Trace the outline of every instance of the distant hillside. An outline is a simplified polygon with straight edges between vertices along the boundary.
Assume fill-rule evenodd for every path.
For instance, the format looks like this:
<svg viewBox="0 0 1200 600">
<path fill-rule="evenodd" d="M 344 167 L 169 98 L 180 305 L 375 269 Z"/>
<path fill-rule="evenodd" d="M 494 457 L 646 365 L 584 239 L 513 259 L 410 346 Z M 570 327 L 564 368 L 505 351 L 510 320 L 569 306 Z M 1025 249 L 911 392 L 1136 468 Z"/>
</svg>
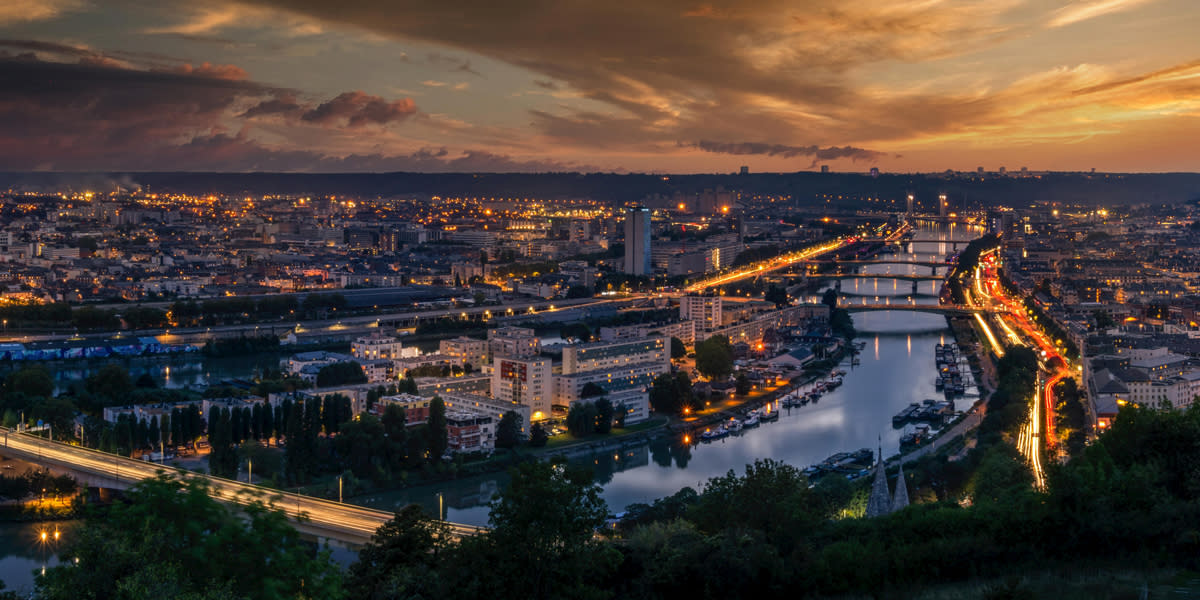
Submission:
<svg viewBox="0 0 1200 600">
<path fill-rule="evenodd" d="M 893 199 L 899 199 L 911 191 L 926 201 L 947 192 L 955 206 L 983 206 L 1055 200 L 1067 203 L 1090 203 L 1106 205 L 1150 203 L 1178 204 L 1200 198 L 1200 174 L 1186 173 L 1148 174 L 1109 174 L 1053 173 L 1034 178 L 945 178 L 939 174 L 885 174 L 875 178 L 862 174 L 828 173 L 788 173 L 677 175 L 577 173 L 515 174 L 479 173 L 199 173 L 195 172 L 111 173 L 0 173 L 0 188 L 58 192 L 63 189 L 111 189 L 118 185 L 127 189 L 142 186 L 158 191 L 171 191 L 198 194 L 278 194 L 347 195 L 363 197 L 390 196 L 453 196 L 558 199 L 592 199 L 616 203 L 637 201 L 654 194 L 694 193 L 720 187 L 749 194 L 789 195 L 803 203 L 817 201 L 822 194 Z"/>
</svg>

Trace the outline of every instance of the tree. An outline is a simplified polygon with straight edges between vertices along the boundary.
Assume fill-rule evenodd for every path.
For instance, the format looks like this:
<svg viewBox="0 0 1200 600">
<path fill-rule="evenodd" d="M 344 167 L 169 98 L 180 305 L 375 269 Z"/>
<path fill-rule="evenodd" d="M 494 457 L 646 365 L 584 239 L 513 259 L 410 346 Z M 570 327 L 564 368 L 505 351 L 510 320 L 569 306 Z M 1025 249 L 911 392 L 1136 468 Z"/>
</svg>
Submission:
<svg viewBox="0 0 1200 600">
<path fill-rule="evenodd" d="M 672 337 L 671 340 L 670 345 L 671 359 L 677 359 L 684 358 L 688 352 L 685 345 L 678 337 Z"/>
<path fill-rule="evenodd" d="M 443 522 L 429 518 L 418 505 L 410 504 L 396 512 L 394 516 L 374 533 L 370 542 L 359 550 L 357 561 L 349 567 L 346 583 L 346 591 L 349 597 L 366 599 L 387 598 L 436 598 L 439 581 L 438 568 L 451 537 L 448 526 Z"/>
<path fill-rule="evenodd" d="M 216 501 L 207 483 L 198 478 L 178 478 L 162 475 L 139 483 L 125 493 L 125 499 L 91 515 L 59 552 L 61 562 L 37 580 L 39 598 L 50 600 L 78 599 L 83 590 L 89 598 L 151 598 L 280 600 L 294 598 L 344 598 L 340 570 L 325 550 L 314 553 L 282 512 L 256 499 L 232 508 Z"/>
<path fill-rule="evenodd" d="M 722 380 L 728 378 L 733 370 L 733 350 L 728 338 L 723 335 L 715 335 L 696 345 L 696 367 L 699 372 L 711 380 Z"/>
<path fill-rule="evenodd" d="M 565 339 L 572 340 L 578 340 L 582 342 L 590 341 L 592 333 L 590 328 L 586 323 L 579 322 L 563 325 L 560 329 L 560 336 Z"/>
<path fill-rule="evenodd" d="M 367 383 L 368 379 L 361 366 L 357 362 L 343 361 L 324 366 L 318 371 L 316 385 L 320 387 L 328 387 L 349 384 L 356 384 Z"/>
<path fill-rule="evenodd" d="M 521 441 L 522 418 L 514 411 L 509 410 L 503 414 L 497 427 L 495 447 L 509 449 L 516 447 Z"/>
<path fill-rule="evenodd" d="M 548 441 L 549 435 L 543 426 L 540 424 L 535 424 L 531 427 L 529 445 L 532 447 L 544 447 Z"/>
<path fill-rule="evenodd" d="M 158 386 L 156 380 L 149 373 L 142 373 L 136 380 L 134 386 L 140 389 L 156 389 Z"/>
<path fill-rule="evenodd" d="M 1112 318 L 1107 312 L 1100 310 L 1093 311 L 1093 317 L 1096 323 L 1096 327 L 1099 329 L 1106 329 L 1112 327 L 1115 323 Z"/>
<path fill-rule="evenodd" d="M 837 308 L 838 304 L 838 294 L 836 289 L 830 288 L 825 291 L 822 296 L 821 303 L 829 307 L 831 315 Z"/>
<path fill-rule="evenodd" d="M 35 398 L 29 408 L 29 414 L 31 418 L 51 424 L 51 432 L 57 439 L 66 439 L 72 436 L 72 424 L 77 410 L 74 404 L 68 397 L 62 396 L 55 397 L 51 396 Z"/>
<path fill-rule="evenodd" d="M 490 505 L 490 531 L 478 542 L 462 551 L 495 560 L 493 569 L 480 569 L 471 574 L 493 589 L 493 597 L 538 599 L 559 598 L 600 598 L 607 578 L 620 561 L 620 553 L 610 545 L 596 539 L 595 532 L 603 523 L 609 511 L 589 473 L 544 462 L 524 463 L 513 469 L 511 483 Z"/>
<path fill-rule="evenodd" d="M 605 388 L 594 382 L 587 382 L 582 388 L 580 392 L 580 398 L 591 398 L 605 395 L 606 393 Z"/>
<path fill-rule="evenodd" d="M 585 437 L 595 432 L 596 428 L 597 410 L 593 402 L 580 401 L 571 404 L 567 414 L 566 423 L 569 433 L 573 436 L 579 438 Z"/>
<path fill-rule="evenodd" d="M 440 461 L 448 447 L 448 435 L 444 401 L 439 396 L 435 396 L 431 399 L 427 423 L 429 434 L 429 451 L 433 461 Z"/>
<path fill-rule="evenodd" d="M 613 427 L 614 413 L 614 408 L 611 402 L 605 397 L 601 397 L 592 403 L 595 407 L 596 417 L 595 432 L 602 435 L 610 433 Z"/>
<path fill-rule="evenodd" d="M 31 397 L 48 397 L 54 394 L 54 382 L 52 377 L 46 369 L 40 366 L 23 367 L 11 375 L 5 380 L 4 389 L 7 394 L 21 394 Z"/>
<path fill-rule="evenodd" d="M 774 285 L 770 285 L 764 294 L 764 300 L 774 303 L 778 307 L 782 307 L 788 305 L 790 302 L 786 289 Z"/>
<path fill-rule="evenodd" d="M 749 380 L 744 373 L 739 373 L 736 378 L 735 393 L 740 396 L 746 396 L 751 390 L 751 385 Z"/>
<path fill-rule="evenodd" d="M 103 406 L 109 406 L 123 403 L 128 396 L 134 389 L 134 384 L 127 370 L 119 364 L 108 364 L 102 368 L 95 374 L 87 378 L 85 386 L 88 392 L 101 399 Z"/>
</svg>

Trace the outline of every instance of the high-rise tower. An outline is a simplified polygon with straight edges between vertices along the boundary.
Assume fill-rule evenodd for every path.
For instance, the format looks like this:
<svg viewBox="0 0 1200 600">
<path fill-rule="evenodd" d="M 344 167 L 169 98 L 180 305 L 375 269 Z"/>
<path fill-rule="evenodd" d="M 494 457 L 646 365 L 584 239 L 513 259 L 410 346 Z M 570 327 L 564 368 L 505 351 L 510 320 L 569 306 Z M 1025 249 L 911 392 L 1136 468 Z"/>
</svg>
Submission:
<svg viewBox="0 0 1200 600">
<path fill-rule="evenodd" d="M 653 273 L 651 266 L 651 242 L 650 213 L 648 208 L 642 207 L 631 207 L 626 210 L 624 227 L 625 241 L 624 272 L 633 275 L 649 275 Z"/>
</svg>

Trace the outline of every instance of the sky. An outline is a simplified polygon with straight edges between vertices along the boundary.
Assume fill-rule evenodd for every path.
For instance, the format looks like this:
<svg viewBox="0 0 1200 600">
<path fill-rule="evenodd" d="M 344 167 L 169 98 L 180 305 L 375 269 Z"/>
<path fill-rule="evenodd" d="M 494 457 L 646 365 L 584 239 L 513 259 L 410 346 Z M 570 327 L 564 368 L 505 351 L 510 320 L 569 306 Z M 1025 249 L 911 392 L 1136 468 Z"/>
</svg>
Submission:
<svg viewBox="0 0 1200 600">
<path fill-rule="evenodd" d="M 985 168 L 1151 172 L 1200 170 L 1200 4 L 1194 0 L 459 0 L 5 0 L 0 3 L 0 170 L 118 171 L 593 171 L 696 173 L 733 172 L 744 164 L 754 172 L 837 171 L 931 172 Z"/>
</svg>

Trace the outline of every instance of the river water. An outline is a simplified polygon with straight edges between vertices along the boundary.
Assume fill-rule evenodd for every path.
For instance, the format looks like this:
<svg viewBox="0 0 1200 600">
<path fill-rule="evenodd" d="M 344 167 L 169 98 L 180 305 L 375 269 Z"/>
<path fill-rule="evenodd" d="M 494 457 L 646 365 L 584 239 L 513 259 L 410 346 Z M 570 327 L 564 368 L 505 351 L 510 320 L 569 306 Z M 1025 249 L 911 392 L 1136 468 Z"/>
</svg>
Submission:
<svg viewBox="0 0 1200 600">
<path fill-rule="evenodd" d="M 809 406 L 783 410 L 780 420 L 710 443 L 684 443 L 681 438 L 661 439 L 575 458 L 574 463 L 591 467 L 611 512 L 620 512 L 631 503 L 647 503 L 689 486 L 700 490 L 707 479 L 732 470 L 739 473 L 756 459 L 771 458 L 803 468 L 837 452 L 881 446 L 885 456 L 897 453 L 902 430 L 891 427 L 891 417 L 910 403 L 944 396 L 934 388 L 934 345 L 952 340 L 945 317 L 936 312 L 902 311 L 852 312 L 859 340 L 866 343 L 857 366 L 845 365 L 844 385 Z M 389 511 L 416 502 L 430 513 L 458 523 L 487 525 L 487 502 L 507 484 L 507 474 L 497 473 L 349 499 L 354 502 Z M 893 279 L 886 275 L 930 274 L 929 266 L 881 265 L 857 266 L 857 273 L 877 274 L 878 278 L 842 278 L 842 304 L 936 304 L 937 283 L 919 280 L 917 294 L 912 294 L 912 281 Z M 281 355 L 268 355 L 251 359 L 207 359 L 199 357 L 128 363 L 135 375 L 147 371 L 172 387 L 198 385 L 222 379 L 250 377 L 256 369 L 277 365 Z M 45 526 L 33 524 L 0 524 L 0 576 L 12 589 L 32 586 L 34 570 L 55 564 L 53 549 L 40 544 L 38 533 Z M 982 235 L 980 229 L 960 226 L 919 227 L 918 237 L 966 241 Z M 954 249 L 950 244 L 918 243 L 902 259 L 941 260 Z M 61 387 L 103 365 L 88 363 L 55 369 Z M 965 409 L 976 399 L 971 388 L 967 397 L 956 400 L 956 409 Z"/>
<path fill-rule="evenodd" d="M 859 341 L 866 342 L 857 367 L 844 362 L 845 384 L 809 406 L 783 410 L 780 420 L 710 443 L 684 443 L 682 439 L 662 439 L 573 459 L 574 463 L 591 467 L 611 512 L 620 512 L 631 503 L 648 503 L 686 487 L 701 488 L 706 480 L 733 470 L 739 473 L 756 459 L 773 458 L 801 468 L 814 464 L 837 452 L 881 446 L 885 455 L 897 454 L 903 430 L 892 427 L 891 417 L 912 402 L 945 398 L 934 386 L 935 367 L 934 345 L 953 341 L 945 316 L 934 312 L 886 311 L 852 312 Z M 415 502 L 453 522 L 486 526 L 488 514 L 487 502 L 508 483 L 506 474 L 491 474 L 353 499 L 358 503 L 390 511 Z M 928 265 L 861 265 L 856 273 L 879 274 L 879 278 L 842 278 L 842 302 L 853 310 L 855 304 L 937 305 L 938 288 L 930 281 L 918 282 L 918 295 L 912 295 L 912 281 L 887 278 L 888 274 L 930 274 Z M 917 234 L 921 239 L 970 240 L 982 234 L 977 228 L 955 227 L 920 227 Z M 954 247 L 944 243 L 916 243 L 911 254 L 899 254 L 896 258 L 929 261 L 942 260 Z M 957 410 L 965 410 L 978 398 L 975 388 L 956 400 Z"/>
</svg>

